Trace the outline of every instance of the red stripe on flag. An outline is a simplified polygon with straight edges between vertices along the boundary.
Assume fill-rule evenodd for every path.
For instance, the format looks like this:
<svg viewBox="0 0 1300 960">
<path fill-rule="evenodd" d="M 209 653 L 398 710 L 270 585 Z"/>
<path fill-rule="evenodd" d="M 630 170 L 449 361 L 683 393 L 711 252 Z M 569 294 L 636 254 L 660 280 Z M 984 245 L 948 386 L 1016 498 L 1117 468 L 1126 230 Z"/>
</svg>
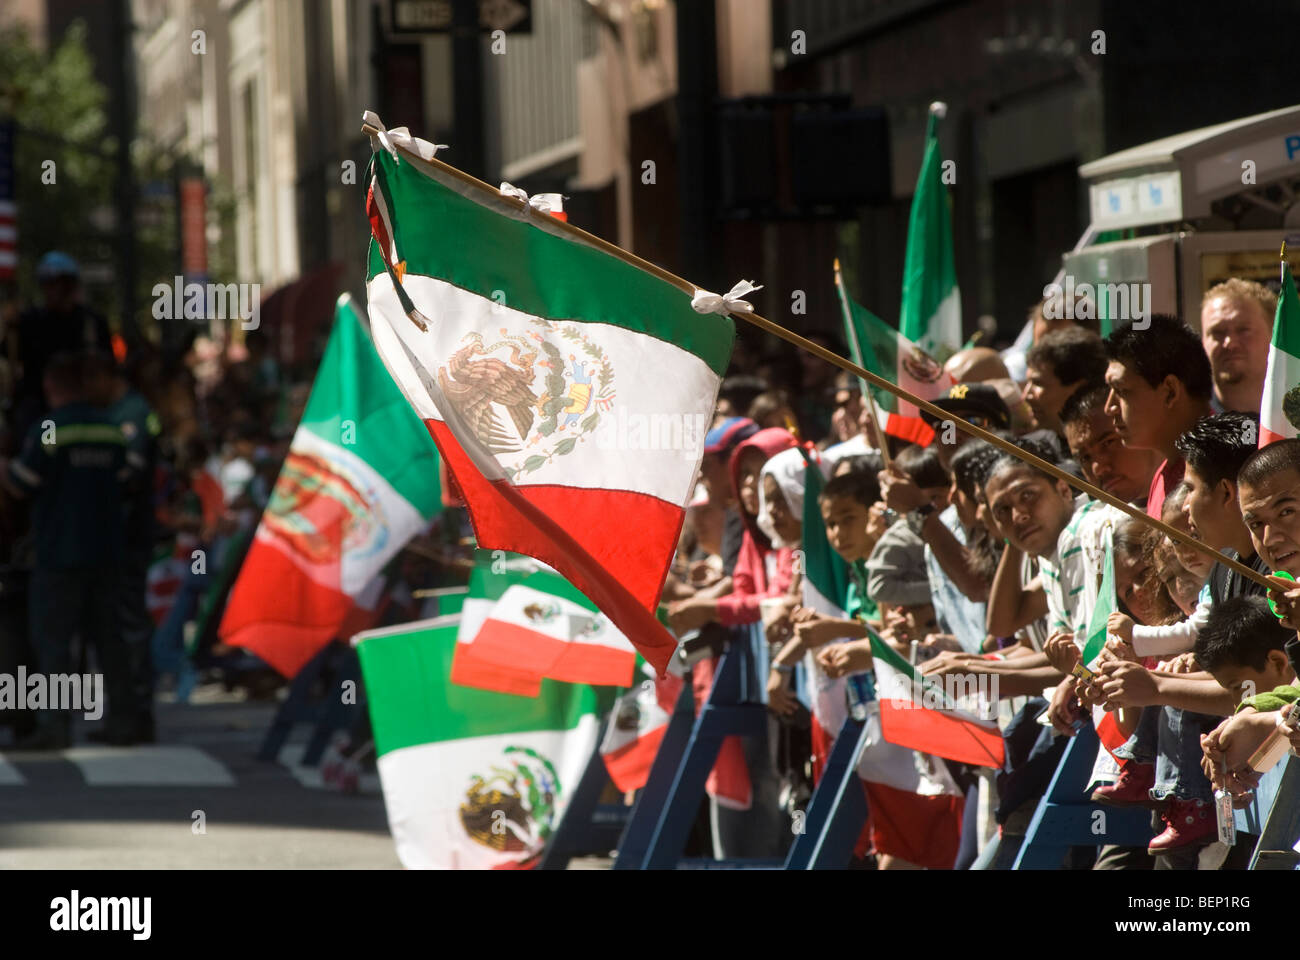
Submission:
<svg viewBox="0 0 1300 960">
<path fill-rule="evenodd" d="M 457 685 L 526 697 L 537 698 L 540 694 L 541 676 L 487 662 L 475 656 L 473 643 L 459 643 L 455 646 L 449 681 Z"/>
<path fill-rule="evenodd" d="M 890 743 L 959 762 L 1002 769 L 1005 759 L 1004 742 L 1000 732 L 940 711 L 922 707 L 910 700 L 882 699 L 880 703 L 882 735 Z"/>
<path fill-rule="evenodd" d="M 1284 435 L 1278 434 L 1261 424 L 1259 434 L 1259 440 L 1258 447 L 1262 448 L 1280 440 L 1287 439 Z"/>
<path fill-rule="evenodd" d="M 336 636 L 343 621 L 354 605 L 353 599 L 343 592 L 321 585 L 307 577 L 275 543 L 257 538 L 248 553 L 230 595 L 219 631 L 220 638 L 227 644 L 247 648 L 286 677 L 292 678 L 316 653 Z"/>
<path fill-rule="evenodd" d="M 426 424 L 464 497 L 480 548 L 505 550 L 534 557 L 550 565 L 590 599 L 636 647 L 657 672 L 663 674 L 677 644 L 654 616 L 684 517 L 682 508 L 645 494 L 615 490 L 535 485 L 517 487 L 506 481 L 488 481 L 467 456 L 444 421 L 426 420 Z"/>
<path fill-rule="evenodd" d="M 488 617 L 473 642 L 475 657 L 491 663 L 516 667 L 521 670 L 564 682 L 631 687 L 634 679 L 635 654 L 629 650 L 621 650 L 601 645 L 570 642 L 509 622 Z"/>
<path fill-rule="evenodd" d="M 1096 731 L 1103 747 L 1114 757 L 1114 751 L 1130 739 L 1120 730 L 1115 712 L 1111 711 L 1106 713 L 1102 719 L 1096 726 Z M 1115 757 L 1116 761 L 1122 764 L 1127 761 L 1123 758 Z"/>
<path fill-rule="evenodd" d="M 964 801 L 961 797 L 950 795 L 924 796 L 874 782 L 862 781 L 867 794 L 873 843 L 878 853 L 895 856 L 914 864 L 932 869 L 952 869 L 958 853 Z"/>
<path fill-rule="evenodd" d="M 924 447 L 929 446 L 934 440 L 934 430 L 922 419 L 918 417 L 906 417 L 895 414 L 889 414 L 886 418 L 886 423 L 883 428 L 885 433 Z"/>
<path fill-rule="evenodd" d="M 622 792 L 630 792 L 644 787 L 668 725 L 666 722 L 643 734 L 628 744 L 602 756 L 611 781 Z"/>
</svg>

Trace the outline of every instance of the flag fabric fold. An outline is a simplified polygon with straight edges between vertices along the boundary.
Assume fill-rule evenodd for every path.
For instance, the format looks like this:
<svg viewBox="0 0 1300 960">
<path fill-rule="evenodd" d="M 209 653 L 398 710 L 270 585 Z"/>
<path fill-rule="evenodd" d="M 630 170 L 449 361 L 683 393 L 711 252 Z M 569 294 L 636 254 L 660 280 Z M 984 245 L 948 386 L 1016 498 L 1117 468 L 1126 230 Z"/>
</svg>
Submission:
<svg viewBox="0 0 1300 960">
<path fill-rule="evenodd" d="M 437 451 L 426 430 L 381 364 L 349 295 L 339 299 L 333 329 L 300 424 L 226 606 L 219 633 L 223 642 L 248 649 L 290 678 L 331 639 L 340 636 L 360 597 L 364 608 L 374 597 L 364 593 L 391 558 L 440 511 Z"/>
<path fill-rule="evenodd" d="M 839 290 L 845 334 L 854 363 L 926 400 L 935 400 L 944 394 L 953 381 L 937 361 L 904 335 L 851 299 L 837 272 L 836 282 Z M 918 407 L 882 389 L 871 387 L 863 381 L 863 397 L 873 396 L 881 418 L 880 427 L 885 433 L 927 447 L 934 439 L 934 431 L 921 417 Z"/>
<path fill-rule="evenodd" d="M 590 599 L 661 673 L 676 645 L 654 616 L 703 450 L 703 442 L 735 335 L 728 317 L 695 313 L 687 292 L 581 239 L 555 220 L 481 187 L 439 163 L 402 154 L 399 160 L 382 150 L 374 154 L 368 171 L 367 208 L 373 230 L 367 287 L 375 344 L 388 369 L 432 435 L 464 499 L 480 545 L 535 556 L 555 569 Z"/>
</svg>

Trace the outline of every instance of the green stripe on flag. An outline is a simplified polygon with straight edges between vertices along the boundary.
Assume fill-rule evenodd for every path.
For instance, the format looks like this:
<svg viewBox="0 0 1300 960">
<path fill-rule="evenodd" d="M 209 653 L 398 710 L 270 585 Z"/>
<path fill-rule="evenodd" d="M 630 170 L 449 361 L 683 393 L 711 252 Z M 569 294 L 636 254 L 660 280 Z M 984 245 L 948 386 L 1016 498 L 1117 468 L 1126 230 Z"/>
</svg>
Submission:
<svg viewBox="0 0 1300 960">
<path fill-rule="evenodd" d="M 948 193 L 942 178 L 942 157 L 937 136 L 937 117 L 931 113 L 927 126 L 926 144 L 910 214 L 904 270 L 899 330 L 907 339 L 941 360 L 956 350 L 960 342 L 960 322 L 955 330 L 940 329 L 941 309 L 957 287 Z"/>
<path fill-rule="evenodd" d="M 864 307 L 854 301 L 844 292 L 842 301 L 845 308 L 844 318 L 846 334 L 855 362 L 876 375 L 892 383 L 898 382 L 898 336 L 895 330 Z M 894 394 L 872 385 L 871 391 L 880 410 L 887 413 L 897 413 L 900 405 Z"/>
<path fill-rule="evenodd" d="M 957 709 L 942 687 L 918 673 L 912 665 L 900 655 L 874 631 L 865 627 L 870 642 L 874 659 L 882 660 L 895 670 L 907 677 L 914 691 L 919 692 L 923 689 L 929 692 L 936 702 L 941 703 L 944 709 L 953 710 Z"/>
<path fill-rule="evenodd" d="M 402 748 L 421 744 L 500 734 L 571 729 L 587 714 L 609 710 L 617 692 L 614 688 L 598 691 L 590 686 L 561 683 L 543 679 L 538 697 L 521 697 L 454 685 L 448 680 L 457 641 L 457 623 L 453 621 L 440 625 L 398 629 L 378 635 L 363 636 L 356 648 L 364 673 L 377 755 L 381 756 Z"/>
<path fill-rule="evenodd" d="M 367 463 L 424 517 L 429 518 L 441 510 L 437 449 L 426 426 L 401 392 L 379 358 L 351 298 L 341 298 L 335 312 L 335 325 L 319 368 L 300 426 L 328 443 L 350 452 Z"/>
<path fill-rule="evenodd" d="M 730 317 L 695 313 L 683 291 L 641 269 L 593 247 L 539 228 L 534 221 L 539 214 L 512 216 L 498 212 L 444 184 L 405 159 L 400 164 L 383 149 L 374 155 L 375 171 L 387 199 L 398 255 L 406 261 L 406 272 L 437 278 L 499 303 L 503 293 L 505 306 L 546 319 L 609 323 L 670 342 L 700 357 L 719 377 L 725 373 L 736 331 Z M 368 280 L 383 271 L 383 262 L 372 242 L 368 265 Z"/>
<path fill-rule="evenodd" d="M 846 605 L 850 580 L 848 566 L 829 543 L 820 508 L 819 498 L 824 486 L 820 468 L 808 461 L 806 469 L 802 546 L 804 553 L 804 573 L 810 583 L 823 597 L 842 608 Z"/>
<path fill-rule="evenodd" d="M 1100 654 L 1106 642 L 1107 634 L 1107 624 L 1109 617 L 1117 608 L 1113 554 L 1113 547 L 1103 551 L 1103 574 L 1096 603 L 1089 623 L 1087 640 L 1083 649 L 1080 662 L 1087 668 Z"/>
</svg>

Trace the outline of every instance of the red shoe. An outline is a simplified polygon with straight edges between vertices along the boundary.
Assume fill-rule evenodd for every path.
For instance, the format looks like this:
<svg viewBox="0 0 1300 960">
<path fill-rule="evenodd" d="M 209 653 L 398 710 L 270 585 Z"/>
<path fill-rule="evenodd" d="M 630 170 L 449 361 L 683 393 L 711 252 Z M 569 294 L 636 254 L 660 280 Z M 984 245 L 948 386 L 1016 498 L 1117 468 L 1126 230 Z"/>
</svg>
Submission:
<svg viewBox="0 0 1300 960">
<path fill-rule="evenodd" d="M 1114 783 L 1102 785 L 1093 791 L 1090 798 L 1092 802 L 1115 806 L 1144 806 L 1159 810 L 1163 802 L 1151 800 L 1150 791 L 1155 781 L 1155 763 L 1140 763 L 1130 760 L 1123 764 L 1118 780 Z"/>
<path fill-rule="evenodd" d="M 1199 843 L 1218 834 L 1212 804 L 1201 800 L 1188 800 L 1172 799 L 1168 810 L 1161 816 L 1167 825 L 1165 830 L 1149 843 L 1148 852 L 1153 855 Z"/>
</svg>

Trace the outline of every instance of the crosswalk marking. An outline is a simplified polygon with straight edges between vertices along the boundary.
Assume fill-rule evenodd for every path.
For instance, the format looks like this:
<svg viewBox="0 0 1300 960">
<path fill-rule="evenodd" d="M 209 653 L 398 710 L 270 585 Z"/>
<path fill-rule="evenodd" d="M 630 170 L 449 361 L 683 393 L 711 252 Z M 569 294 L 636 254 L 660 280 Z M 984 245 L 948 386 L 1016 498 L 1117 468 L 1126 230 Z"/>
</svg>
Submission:
<svg viewBox="0 0 1300 960">
<path fill-rule="evenodd" d="M 224 763 L 202 748 L 182 745 L 141 745 L 132 747 L 80 746 L 57 752 L 59 757 L 75 766 L 86 786 L 129 787 L 181 787 L 236 786 L 236 779 Z M 305 789 L 330 790 L 323 781 L 320 765 L 309 767 L 300 763 L 306 744 L 290 743 L 283 747 L 277 763 Z M 0 787 L 33 785 L 13 761 L 21 763 L 24 755 L 0 753 Z M 357 793 L 377 796 L 382 793 L 378 774 L 364 771 L 360 776 Z"/>
<path fill-rule="evenodd" d="M 226 767 L 199 748 L 185 746 L 149 745 L 129 747 L 74 747 L 61 752 L 63 757 L 77 766 L 88 786 L 235 786 L 235 780 Z"/>
</svg>

